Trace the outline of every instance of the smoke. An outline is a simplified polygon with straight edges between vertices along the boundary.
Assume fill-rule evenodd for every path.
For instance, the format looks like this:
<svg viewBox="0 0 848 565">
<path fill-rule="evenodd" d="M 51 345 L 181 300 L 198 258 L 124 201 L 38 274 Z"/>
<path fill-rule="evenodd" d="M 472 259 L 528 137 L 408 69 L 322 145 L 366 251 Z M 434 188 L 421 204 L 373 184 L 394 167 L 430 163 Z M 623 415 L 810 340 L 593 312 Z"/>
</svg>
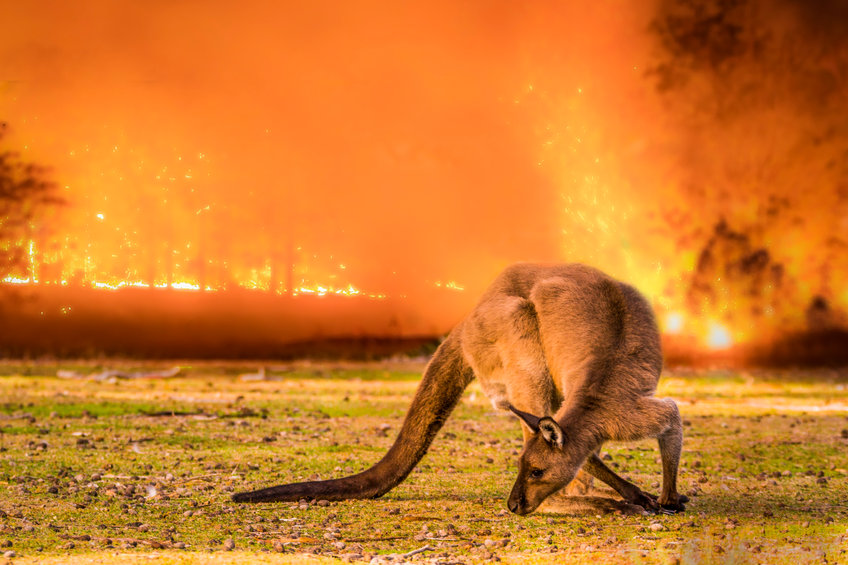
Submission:
<svg viewBox="0 0 848 565">
<path fill-rule="evenodd" d="M 848 170 L 844 156 L 848 154 L 848 115 L 843 104 L 848 91 L 848 46 L 841 3 L 765 2 L 760 0 L 720 1 L 703 0 L 694 2 L 662 1 L 650 29 L 657 42 L 657 56 L 650 72 L 667 107 L 668 135 L 679 151 L 677 164 L 669 169 L 675 181 L 665 193 L 661 224 L 665 224 L 665 234 L 690 263 L 677 288 L 687 288 L 691 310 L 703 320 L 722 320 L 733 328 L 734 337 L 746 340 L 805 326 L 805 310 L 822 299 L 844 310 L 848 305 L 845 268 L 848 226 Z"/>
<path fill-rule="evenodd" d="M 54 165 L 73 205 L 59 234 L 91 256 L 94 269 L 120 276 L 127 270 L 154 277 L 169 271 L 196 276 L 197 264 L 228 262 L 230 271 L 262 270 L 266 258 L 296 256 L 298 263 L 329 272 L 340 264 L 359 285 L 400 293 L 411 281 L 454 279 L 479 289 L 501 266 L 515 260 L 561 260 L 576 252 L 563 234 L 565 197 L 596 203 L 598 189 L 584 189 L 598 164 L 620 141 L 599 139 L 607 123 L 637 111 L 643 86 L 637 71 L 645 17 L 609 3 L 594 8 L 541 4 L 435 2 L 426 4 L 250 3 L 236 10 L 226 2 L 159 2 L 141 7 L 102 1 L 74 7 L 61 2 L 37 2 L 14 6 L 0 48 L 4 111 L 33 155 Z"/>
<path fill-rule="evenodd" d="M 69 205 L 37 243 L 44 277 L 86 280 L 188 281 L 213 288 L 249 283 L 264 289 L 322 283 L 403 297 L 451 281 L 465 288 L 463 299 L 468 308 L 499 269 L 516 260 L 586 261 L 637 284 L 664 310 L 685 308 L 699 258 L 721 224 L 783 267 L 799 291 L 793 306 L 799 320 L 809 298 L 820 295 L 836 306 L 848 303 L 837 265 L 844 260 L 845 177 L 845 38 L 841 3 L 779 2 L 535 3 L 434 1 L 425 3 L 247 2 L 156 1 L 138 5 L 101 0 L 82 3 L 28 2 L 7 6 L 0 41 L 0 114 L 10 123 L 27 159 L 51 165 Z"/>
</svg>

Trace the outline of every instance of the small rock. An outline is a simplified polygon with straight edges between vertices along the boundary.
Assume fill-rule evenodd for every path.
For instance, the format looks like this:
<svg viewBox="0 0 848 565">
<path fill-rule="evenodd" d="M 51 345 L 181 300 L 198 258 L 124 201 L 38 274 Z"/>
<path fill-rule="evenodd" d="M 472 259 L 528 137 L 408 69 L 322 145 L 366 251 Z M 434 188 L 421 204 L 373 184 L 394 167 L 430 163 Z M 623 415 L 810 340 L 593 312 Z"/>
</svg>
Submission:
<svg viewBox="0 0 848 565">
<path fill-rule="evenodd" d="M 346 548 L 346 543 L 343 541 L 338 541 L 332 544 L 338 550 L 342 550 Z"/>
<path fill-rule="evenodd" d="M 173 544 L 173 547 L 177 549 L 181 549 L 181 550 L 186 548 L 186 544 L 183 542 L 177 542 Z"/>
<path fill-rule="evenodd" d="M 828 482 L 827 478 L 823 477 L 819 477 L 816 479 L 816 483 L 820 485 L 826 485 L 829 483 Z"/>
<path fill-rule="evenodd" d="M 330 503 L 328 500 L 322 499 L 317 502 L 317 505 L 320 507 L 326 507 L 330 505 Z"/>
<path fill-rule="evenodd" d="M 10 559 L 16 557 L 16 552 L 12 550 L 9 550 L 5 552 L 4 551 L 3 555 L 5 558 Z"/>
<path fill-rule="evenodd" d="M 649 525 L 649 529 L 654 532 L 661 531 L 665 529 L 664 525 L 658 522 L 654 522 Z"/>
<path fill-rule="evenodd" d="M 223 547 L 225 551 L 232 551 L 236 546 L 234 541 L 230 537 L 223 542 Z"/>
<path fill-rule="evenodd" d="M 272 545 L 274 551 L 281 553 L 285 550 L 284 546 L 280 540 L 275 540 Z"/>
</svg>

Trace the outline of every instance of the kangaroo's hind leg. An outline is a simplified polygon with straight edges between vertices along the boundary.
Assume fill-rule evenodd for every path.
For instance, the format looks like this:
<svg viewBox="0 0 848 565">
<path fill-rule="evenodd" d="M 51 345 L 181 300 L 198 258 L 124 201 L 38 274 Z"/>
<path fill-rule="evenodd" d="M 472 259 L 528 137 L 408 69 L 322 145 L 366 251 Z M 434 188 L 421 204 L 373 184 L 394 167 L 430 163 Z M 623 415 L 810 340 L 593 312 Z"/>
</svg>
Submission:
<svg viewBox="0 0 848 565">
<path fill-rule="evenodd" d="M 633 440 L 649 437 L 658 438 L 663 470 L 663 482 L 662 491 L 657 501 L 664 511 L 671 512 L 683 511 L 688 498 L 677 493 L 677 477 L 683 437 L 681 418 L 676 403 L 670 399 L 659 399 L 651 397 L 640 397 L 628 410 L 627 418 L 617 417 L 614 429 L 610 431 L 610 438 L 616 440 Z"/>
<path fill-rule="evenodd" d="M 682 505 L 689 499 L 677 492 L 677 480 L 679 461 L 682 453 L 683 431 L 681 418 L 676 403 L 668 398 L 656 402 L 664 402 L 669 408 L 669 427 L 658 435 L 658 439 L 663 469 L 663 485 L 662 492 L 658 501 L 663 508 L 674 511 L 682 511 L 686 508 Z"/>
</svg>

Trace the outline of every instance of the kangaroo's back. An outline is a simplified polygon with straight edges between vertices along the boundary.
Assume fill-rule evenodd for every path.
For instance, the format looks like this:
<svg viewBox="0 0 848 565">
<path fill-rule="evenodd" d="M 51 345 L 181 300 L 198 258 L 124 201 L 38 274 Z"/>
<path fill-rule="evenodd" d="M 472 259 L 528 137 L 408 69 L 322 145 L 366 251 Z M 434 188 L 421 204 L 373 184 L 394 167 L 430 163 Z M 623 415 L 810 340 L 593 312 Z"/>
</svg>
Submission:
<svg viewBox="0 0 848 565">
<path fill-rule="evenodd" d="M 598 270 L 581 264 L 547 264 L 519 263 L 505 269 L 484 294 L 470 319 L 482 320 L 488 323 L 469 324 L 466 334 L 474 330 L 485 333 L 484 337 L 476 340 L 467 334 L 463 346 L 474 349 L 466 353 L 469 358 L 482 358 L 500 336 L 516 326 L 519 318 L 507 309 L 522 313 L 525 324 L 535 324 L 535 337 L 547 371 L 567 401 L 570 392 L 584 384 L 598 391 L 612 387 L 622 394 L 648 395 L 654 391 L 662 366 L 660 339 L 655 319 L 649 304 L 636 289 L 612 278 Z M 514 341 L 522 350 L 522 357 L 533 358 L 532 349 L 526 341 Z M 503 357 L 504 346 L 498 346 Z"/>
</svg>

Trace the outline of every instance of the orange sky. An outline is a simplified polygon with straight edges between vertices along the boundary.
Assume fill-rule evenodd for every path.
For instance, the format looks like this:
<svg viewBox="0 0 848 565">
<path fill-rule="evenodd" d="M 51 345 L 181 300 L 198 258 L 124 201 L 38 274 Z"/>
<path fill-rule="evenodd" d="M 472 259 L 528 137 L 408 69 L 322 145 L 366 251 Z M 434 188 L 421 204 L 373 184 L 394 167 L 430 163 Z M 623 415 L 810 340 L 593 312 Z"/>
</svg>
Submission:
<svg viewBox="0 0 848 565">
<path fill-rule="evenodd" d="M 30 160 L 50 165 L 68 203 L 39 244 L 47 257 L 61 257 L 64 278 L 159 281 L 165 277 L 217 285 L 233 280 L 285 285 L 285 265 L 295 262 L 295 284 L 346 285 L 396 296 L 436 282 L 454 281 L 466 290 L 469 305 L 499 269 L 516 260 L 587 261 L 632 282 L 669 310 L 681 305 L 682 297 L 667 295 L 690 271 L 716 217 L 707 218 L 700 241 L 682 252 L 656 223 L 660 205 L 676 198 L 691 211 L 694 200 L 678 195 L 685 178 L 678 161 L 696 135 L 681 136 L 680 123 L 645 72 L 656 50 L 647 30 L 656 8 L 652 2 L 341 2 L 284 2 L 160 1 L 129 3 L 105 1 L 6 2 L 0 27 L 0 116 L 11 125 L 10 141 Z"/>
</svg>

